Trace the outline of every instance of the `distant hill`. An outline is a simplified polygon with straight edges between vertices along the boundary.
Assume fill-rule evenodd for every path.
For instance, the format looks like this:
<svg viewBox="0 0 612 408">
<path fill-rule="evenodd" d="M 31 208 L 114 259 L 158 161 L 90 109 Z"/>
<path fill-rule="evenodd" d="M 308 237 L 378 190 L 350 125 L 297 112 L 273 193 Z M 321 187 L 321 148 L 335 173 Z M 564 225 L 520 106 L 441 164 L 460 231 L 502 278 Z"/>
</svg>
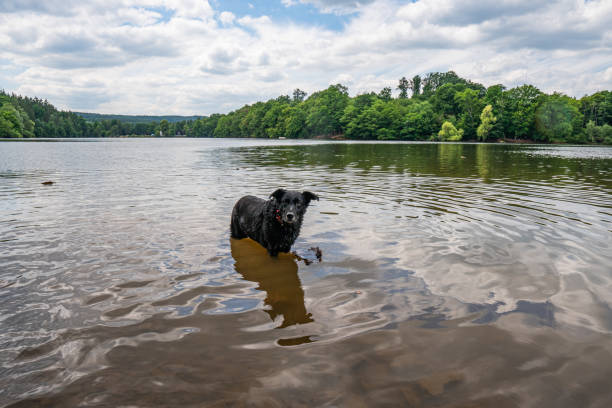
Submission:
<svg viewBox="0 0 612 408">
<path fill-rule="evenodd" d="M 80 112 L 74 112 L 89 122 L 98 122 L 110 120 L 118 120 L 125 123 L 146 123 L 159 122 L 164 119 L 171 123 L 176 123 L 176 122 L 196 120 L 204 116 L 185 116 L 171 115 L 159 116 L 137 115 L 126 115 L 104 114 Z"/>
<path fill-rule="evenodd" d="M 93 113 L 80 113 L 58 110 L 46 100 L 13 94 L 9 94 L 0 88 L 0 139 L 7 138 L 70 138 L 93 137 L 148 136 L 153 135 L 203 137 L 212 136 L 219 114 L 210 115 L 214 119 L 209 123 L 201 123 L 207 117 L 197 116 L 161 116 L 109 115 Z M 169 123 L 163 122 L 164 118 Z"/>
</svg>

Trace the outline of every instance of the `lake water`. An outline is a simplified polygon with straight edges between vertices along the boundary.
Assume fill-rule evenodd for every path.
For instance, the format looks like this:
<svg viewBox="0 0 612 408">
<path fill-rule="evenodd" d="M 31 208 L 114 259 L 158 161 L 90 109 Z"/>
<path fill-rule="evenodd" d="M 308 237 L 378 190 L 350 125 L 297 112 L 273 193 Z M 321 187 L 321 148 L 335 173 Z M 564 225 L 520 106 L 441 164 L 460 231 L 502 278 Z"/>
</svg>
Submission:
<svg viewBox="0 0 612 408">
<path fill-rule="evenodd" d="M 0 142 L 0 405 L 53 407 L 252 406 L 384 406 L 611 407 L 612 399 L 612 148 L 596 147 L 447 144 L 340 143 L 251 140 L 119 139 L 48 142 Z M 322 198 L 309 207 L 295 250 L 311 264 L 285 254 L 273 259 L 252 240 L 230 241 L 229 224 L 233 203 L 247 193 L 265 198 L 278 187 L 313 191 Z M 320 247 L 323 259 L 319 263 L 310 247 Z"/>
</svg>

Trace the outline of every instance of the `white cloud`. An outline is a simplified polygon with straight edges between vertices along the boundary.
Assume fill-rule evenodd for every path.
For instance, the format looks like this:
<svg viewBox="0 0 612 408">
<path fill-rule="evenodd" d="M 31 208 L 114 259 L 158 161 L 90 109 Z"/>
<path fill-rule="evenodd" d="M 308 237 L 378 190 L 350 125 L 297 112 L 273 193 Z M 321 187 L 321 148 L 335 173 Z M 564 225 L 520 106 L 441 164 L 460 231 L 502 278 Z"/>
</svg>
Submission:
<svg viewBox="0 0 612 408">
<path fill-rule="evenodd" d="M 46 98 L 61 108 L 109 113 L 156 114 L 207 114 L 235 109 L 244 104 L 288 94 L 298 87 L 310 94 L 338 82 L 348 85 L 351 94 L 380 90 L 384 86 L 395 88 L 399 77 L 452 69 L 462 76 L 489 85 L 501 83 L 511 87 L 530 82 L 546 92 L 559 91 L 577 96 L 612 87 L 612 29 L 608 26 L 612 16 L 612 2 L 604 0 L 592 1 L 564 0 L 551 3 L 538 0 L 502 0 L 492 7 L 477 1 L 423 0 L 408 3 L 397 0 L 343 1 L 306 0 L 325 12 L 353 12 L 341 32 L 325 29 L 320 26 L 277 21 L 268 16 L 240 16 L 221 9 L 215 10 L 204 0 L 94 0 L 87 2 L 66 0 L 62 2 L 3 2 L 0 6 L 0 60 L 11 70 L 0 70 L 0 87 L 18 93 Z M 288 7 L 298 0 L 284 1 Z"/>
<path fill-rule="evenodd" d="M 234 14 L 230 12 L 224 11 L 219 16 L 219 20 L 224 24 L 228 25 L 233 23 L 235 19 L 236 18 Z"/>
<path fill-rule="evenodd" d="M 154 11 L 145 9 L 141 7 L 139 8 L 120 8 L 117 12 L 117 16 L 120 22 L 126 24 L 130 24 L 138 26 L 142 26 L 149 25 L 153 24 L 162 19 L 161 13 Z"/>
<path fill-rule="evenodd" d="M 177 17 L 201 19 L 208 19 L 213 17 L 214 11 L 207 0 L 168 0 L 166 1 L 162 1 L 160 5 L 171 9 L 175 11 Z"/>
</svg>

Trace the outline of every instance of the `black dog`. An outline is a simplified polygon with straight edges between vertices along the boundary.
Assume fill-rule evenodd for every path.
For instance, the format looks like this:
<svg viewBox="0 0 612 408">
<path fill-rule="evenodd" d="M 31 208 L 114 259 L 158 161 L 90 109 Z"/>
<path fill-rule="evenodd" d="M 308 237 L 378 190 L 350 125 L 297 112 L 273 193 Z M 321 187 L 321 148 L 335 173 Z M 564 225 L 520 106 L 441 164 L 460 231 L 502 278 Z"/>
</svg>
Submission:
<svg viewBox="0 0 612 408">
<path fill-rule="evenodd" d="M 318 200 L 318 196 L 308 191 L 301 192 L 278 189 L 270 195 L 270 200 L 267 201 L 253 196 L 244 196 L 233 207 L 231 222 L 231 237 L 239 239 L 248 237 L 259 243 L 266 248 L 271 256 L 275 256 L 280 252 L 288 252 L 298 236 L 306 209 L 313 199 Z"/>
</svg>

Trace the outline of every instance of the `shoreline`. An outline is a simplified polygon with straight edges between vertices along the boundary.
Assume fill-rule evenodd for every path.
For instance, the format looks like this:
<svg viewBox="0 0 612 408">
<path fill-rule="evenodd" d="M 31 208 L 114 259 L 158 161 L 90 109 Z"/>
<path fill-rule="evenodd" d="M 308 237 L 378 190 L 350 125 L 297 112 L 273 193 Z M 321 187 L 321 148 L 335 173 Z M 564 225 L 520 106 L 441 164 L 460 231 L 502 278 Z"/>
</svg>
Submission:
<svg viewBox="0 0 612 408">
<path fill-rule="evenodd" d="M 167 140 L 176 139 L 207 140 L 249 140 L 254 141 L 258 140 L 287 142 L 288 141 L 309 141 L 330 142 L 343 143 L 341 142 L 358 143 L 384 143 L 388 144 L 401 143 L 430 144 L 458 144 L 509 145 L 530 145 L 553 146 L 578 146 L 591 147 L 595 146 L 612 147 L 612 145 L 600 143 L 582 143 L 582 144 L 558 142 L 543 143 L 524 139 L 500 139 L 496 141 L 489 141 L 485 142 L 474 140 L 450 141 L 422 140 L 409 140 L 393 139 L 395 140 L 361 139 L 357 140 L 340 137 L 319 137 L 292 139 L 286 138 L 282 139 L 276 138 L 225 138 L 203 137 L 171 136 L 157 136 L 153 137 L 145 135 L 141 136 L 133 135 L 128 136 L 106 137 L 76 137 L 72 138 L 68 137 L 60 138 L 0 138 L 0 142 L 91 142 L 105 140 L 128 139 L 152 139 Z"/>
</svg>

